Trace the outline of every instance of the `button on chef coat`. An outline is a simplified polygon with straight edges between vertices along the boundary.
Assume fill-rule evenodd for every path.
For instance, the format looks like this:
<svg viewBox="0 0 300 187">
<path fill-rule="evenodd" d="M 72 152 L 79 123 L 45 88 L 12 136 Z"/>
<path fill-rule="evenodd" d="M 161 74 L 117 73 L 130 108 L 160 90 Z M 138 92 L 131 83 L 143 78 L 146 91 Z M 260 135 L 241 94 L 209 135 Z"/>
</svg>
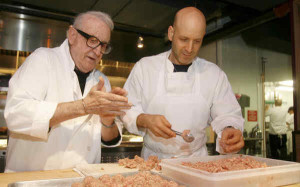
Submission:
<svg viewBox="0 0 300 187">
<path fill-rule="evenodd" d="M 157 155 L 161 158 L 166 158 L 174 156 L 184 157 L 189 156 L 200 156 L 207 155 L 206 145 L 205 147 L 206 139 L 205 129 L 209 123 L 220 138 L 222 130 L 227 126 L 231 126 L 243 132 L 243 125 L 244 121 L 241 114 L 241 109 L 233 93 L 229 82 L 224 72 L 214 64 L 200 58 L 195 58 L 187 72 L 173 72 L 174 68 L 171 61 L 168 59 L 170 51 L 154 56 L 143 58 L 136 63 L 127 80 L 124 87 L 128 92 L 129 101 L 133 103 L 134 107 L 129 110 L 123 118 L 124 124 L 129 132 L 144 136 L 144 145 L 142 154 L 146 158 L 151 155 Z M 163 114 L 171 124 L 174 130 L 181 131 L 189 128 L 196 139 L 191 143 L 184 142 L 181 137 L 166 139 L 155 137 L 151 131 L 143 128 L 137 128 L 136 123 L 136 119 L 141 113 L 152 114 Z M 219 151 L 219 146 L 217 141 L 217 151 Z"/>
<path fill-rule="evenodd" d="M 78 79 L 74 70 L 75 65 L 70 54 L 69 49 L 68 40 L 65 40 L 60 47 L 50 49 L 46 48 L 39 48 L 30 55 L 10 80 L 6 106 L 5 111 L 5 117 L 10 134 L 8 145 L 7 153 L 6 172 L 17 171 L 45 170 L 71 168 L 80 163 L 99 163 L 101 159 L 101 125 L 99 115 L 88 115 L 68 120 L 61 123 L 53 127 L 49 130 L 49 121 L 55 112 L 58 103 L 79 100 L 86 96 L 91 88 L 99 81 L 99 75 L 104 78 L 106 90 L 110 91 L 111 89 L 109 81 L 105 75 L 97 70 L 93 70 L 87 78 L 83 96 L 81 92 Z M 118 127 L 121 135 L 121 126 L 118 122 Z M 121 140 L 115 146 L 121 144 Z"/>
</svg>

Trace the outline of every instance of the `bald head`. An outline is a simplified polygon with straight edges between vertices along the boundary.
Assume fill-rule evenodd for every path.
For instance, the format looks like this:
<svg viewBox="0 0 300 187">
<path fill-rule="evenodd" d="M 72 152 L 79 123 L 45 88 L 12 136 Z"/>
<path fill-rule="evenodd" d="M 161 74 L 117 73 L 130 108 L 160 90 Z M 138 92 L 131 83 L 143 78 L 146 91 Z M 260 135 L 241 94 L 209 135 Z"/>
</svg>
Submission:
<svg viewBox="0 0 300 187">
<path fill-rule="evenodd" d="M 275 106 L 281 106 L 282 104 L 282 100 L 280 99 L 276 99 L 275 102 Z"/>
<path fill-rule="evenodd" d="M 175 64 L 184 65 L 192 63 L 192 62 L 198 54 L 206 31 L 206 21 L 204 16 L 201 11 L 194 7 L 189 7 L 181 9 L 177 12 L 174 21 L 173 26 L 168 27 L 168 37 L 171 42 L 172 40 L 172 50 L 169 59 Z"/>
<path fill-rule="evenodd" d="M 110 16 L 107 14 L 103 12 L 97 11 L 87 11 L 89 12 L 80 13 L 75 19 L 73 25 L 76 28 L 81 28 L 83 24 L 89 20 L 89 18 L 97 18 L 105 23 L 109 27 L 111 31 L 113 30 L 114 26 L 113 22 Z"/>
<path fill-rule="evenodd" d="M 173 25 L 176 29 L 176 27 L 180 27 L 187 24 L 194 25 L 203 28 L 205 31 L 206 27 L 206 20 L 204 14 L 198 9 L 194 7 L 187 7 L 180 10 L 176 13 Z"/>
</svg>

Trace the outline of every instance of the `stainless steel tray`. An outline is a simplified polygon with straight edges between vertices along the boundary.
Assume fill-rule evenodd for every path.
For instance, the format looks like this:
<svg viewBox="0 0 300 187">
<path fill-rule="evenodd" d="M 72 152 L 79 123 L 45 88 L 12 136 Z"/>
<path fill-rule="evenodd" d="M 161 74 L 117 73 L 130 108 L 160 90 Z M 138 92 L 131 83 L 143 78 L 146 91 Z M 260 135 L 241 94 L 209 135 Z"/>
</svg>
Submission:
<svg viewBox="0 0 300 187">
<path fill-rule="evenodd" d="M 24 181 L 12 183 L 8 184 L 8 187 L 69 187 L 67 186 L 71 187 L 72 184 L 76 182 L 80 182 L 85 178 L 83 177 L 77 177 L 75 178 L 68 178 L 56 179 L 42 180 L 28 181 Z"/>
<path fill-rule="evenodd" d="M 80 182 L 86 177 L 77 177 L 75 178 L 71 178 L 53 179 L 44 180 L 26 181 L 22 181 L 8 184 L 8 187 L 71 187 L 72 184 L 76 182 Z M 153 172 L 149 172 L 152 174 L 161 176 L 164 179 L 169 181 L 171 180 L 181 185 L 188 186 L 186 187 L 190 186 L 177 181 L 171 178 L 158 173 Z M 121 174 L 126 177 L 127 176 L 133 175 L 139 173 L 137 172 L 129 172 L 125 173 L 120 173 L 110 174 L 110 176 L 113 176 L 117 174 Z M 100 177 L 101 175 L 97 176 L 93 176 L 96 177 Z"/>
</svg>

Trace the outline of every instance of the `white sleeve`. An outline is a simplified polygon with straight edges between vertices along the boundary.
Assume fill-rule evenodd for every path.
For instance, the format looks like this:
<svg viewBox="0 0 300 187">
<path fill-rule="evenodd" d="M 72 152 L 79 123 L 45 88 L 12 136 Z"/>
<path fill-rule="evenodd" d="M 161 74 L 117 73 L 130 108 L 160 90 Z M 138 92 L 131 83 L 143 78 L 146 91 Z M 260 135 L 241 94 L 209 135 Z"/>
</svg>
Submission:
<svg viewBox="0 0 300 187">
<path fill-rule="evenodd" d="M 294 131 L 294 115 L 289 115 L 288 113 L 286 121 L 288 124 L 288 128 L 293 131 Z"/>
<path fill-rule="evenodd" d="M 270 107 L 269 109 L 265 111 L 265 117 L 270 116 L 271 115 L 271 111 L 272 109 Z"/>
<path fill-rule="evenodd" d="M 214 131 L 217 133 L 218 137 L 216 144 L 216 149 L 219 153 L 220 151 L 219 140 L 221 137 L 224 128 L 231 126 L 243 132 L 244 124 L 244 119 L 242 118 L 241 109 L 240 105 L 238 103 L 232 90 L 229 82 L 224 72 L 220 70 L 218 82 L 214 93 L 213 102 L 211 109 L 211 114 L 212 120 L 211 125 Z"/>
<path fill-rule="evenodd" d="M 287 123 L 292 124 L 294 120 L 294 116 L 289 114 L 287 114 L 286 121 Z"/>
<path fill-rule="evenodd" d="M 48 86 L 50 80 L 49 73 L 49 63 L 47 62 L 48 58 L 46 53 L 39 49 L 28 57 L 24 63 L 18 70 L 11 79 L 9 83 L 9 87 L 7 101 L 4 114 L 7 124 L 8 128 L 11 132 L 23 134 L 43 139 L 47 139 L 48 135 L 49 127 L 49 121 L 52 117 L 57 107 L 57 103 L 44 101 L 47 94 Z"/>
<path fill-rule="evenodd" d="M 142 108 L 142 104 L 141 102 L 142 98 L 143 83 L 142 85 L 143 79 L 143 74 L 140 62 L 137 62 L 133 69 L 132 70 L 124 86 L 125 91 L 127 89 L 129 102 L 130 102 L 134 105 L 133 106 L 130 110 L 126 111 L 126 115 L 121 118 L 124 123 L 125 128 L 131 133 L 136 134 L 143 136 L 145 135 L 146 129 L 142 128 L 138 128 L 136 124 L 137 117 L 142 113 L 144 113 Z"/>
</svg>

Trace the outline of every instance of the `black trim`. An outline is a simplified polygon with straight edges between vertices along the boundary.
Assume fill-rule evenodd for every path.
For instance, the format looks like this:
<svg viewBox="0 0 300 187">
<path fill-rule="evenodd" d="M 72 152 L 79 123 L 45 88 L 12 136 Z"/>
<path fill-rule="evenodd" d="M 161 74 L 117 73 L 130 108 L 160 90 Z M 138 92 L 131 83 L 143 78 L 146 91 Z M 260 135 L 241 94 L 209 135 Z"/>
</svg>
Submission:
<svg viewBox="0 0 300 187">
<path fill-rule="evenodd" d="M 116 145 L 119 141 L 121 138 L 120 134 L 118 134 L 118 135 L 115 139 L 108 141 L 104 141 L 101 137 L 101 142 L 105 145 L 109 146 L 112 145 Z"/>
</svg>

